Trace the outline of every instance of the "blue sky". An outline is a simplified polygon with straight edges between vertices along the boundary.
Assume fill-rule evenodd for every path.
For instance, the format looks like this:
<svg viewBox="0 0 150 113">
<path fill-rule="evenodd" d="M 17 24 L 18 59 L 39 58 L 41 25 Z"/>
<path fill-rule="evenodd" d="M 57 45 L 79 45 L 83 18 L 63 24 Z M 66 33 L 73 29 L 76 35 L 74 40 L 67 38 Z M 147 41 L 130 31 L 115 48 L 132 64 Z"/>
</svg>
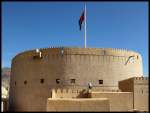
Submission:
<svg viewBox="0 0 150 113">
<path fill-rule="evenodd" d="M 54 46 L 84 47 L 84 29 L 81 31 L 79 31 L 78 21 L 81 14 L 84 8 L 84 2 L 3 2 L 2 5 L 2 67 L 10 67 L 12 58 L 17 54 L 23 51 L 38 48 L 44 48 Z M 118 48 L 132 50 L 141 54 L 143 59 L 143 69 L 144 75 L 148 75 L 148 2 L 87 2 L 87 47 L 100 48 Z"/>
</svg>

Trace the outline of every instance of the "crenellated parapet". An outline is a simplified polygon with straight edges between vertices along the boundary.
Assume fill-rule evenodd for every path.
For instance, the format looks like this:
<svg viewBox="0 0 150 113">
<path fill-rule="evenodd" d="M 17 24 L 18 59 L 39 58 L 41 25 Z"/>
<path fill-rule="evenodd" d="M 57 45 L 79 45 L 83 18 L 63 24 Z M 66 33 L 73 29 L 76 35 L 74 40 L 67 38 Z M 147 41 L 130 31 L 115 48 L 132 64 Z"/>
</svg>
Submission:
<svg viewBox="0 0 150 113">
<path fill-rule="evenodd" d="M 52 89 L 51 91 L 52 95 L 51 93 L 52 97 L 50 98 L 85 98 L 87 93 L 86 90 L 82 89 L 74 89 L 68 88 L 70 89 L 61 88 L 63 89 L 59 88 L 57 89 Z"/>
<path fill-rule="evenodd" d="M 67 89 L 63 88 L 59 88 L 57 89 L 52 89 L 51 92 L 52 94 L 51 95 L 52 97 L 50 98 L 85 98 L 89 95 L 87 94 L 94 91 L 92 90 L 87 91 L 89 90 L 87 89 L 73 89 L 71 88 Z M 118 89 L 119 90 L 108 89 L 110 90 L 106 89 L 101 90 L 97 91 L 102 93 L 106 92 L 110 92 L 108 93 L 113 92 L 117 92 L 115 93 L 120 92 L 122 91 Z"/>
<path fill-rule="evenodd" d="M 145 77 L 141 76 L 143 77 L 134 77 L 134 80 L 145 80 L 149 81 L 149 77 Z"/>
<path fill-rule="evenodd" d="M 138 53 L 131 51 L 123 49 L 119 49 L 105 48 L 73 48 L 61 47 L 55 48 L 57 47 L 52 47 L 48 48 L 42 48 L 38 50 L 40 50 L 43 57 L 43 58 L 47 58 L 52 56 L 54 57 L 65 56 L 69 56 L 74 55 L 75 57 L 80 56 L 84 56 L 84 60 L 85 59 L 89 57 L 94 57 L 99 59 L 103 59 L 101 60 L 109 62 L 113 61 L 124 62 L 124 64 L 135 62 L 142 62 L 141 55 Z M 20 53 L 14 57 L 12 61 L 15 62 L 16 60 L 17 59 L 30 58 L 36 54 L 36 49 L 32 49 L 34 50 L 27 51 Z"/>
</svg>

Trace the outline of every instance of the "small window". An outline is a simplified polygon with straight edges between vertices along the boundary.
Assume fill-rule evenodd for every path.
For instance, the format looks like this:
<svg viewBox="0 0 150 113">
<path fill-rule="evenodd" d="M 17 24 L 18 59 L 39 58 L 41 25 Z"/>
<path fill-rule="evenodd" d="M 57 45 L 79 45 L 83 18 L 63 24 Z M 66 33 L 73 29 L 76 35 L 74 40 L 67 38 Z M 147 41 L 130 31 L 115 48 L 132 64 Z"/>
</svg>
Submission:
<svg viewBox="0 0 150 113">
<path fill-rule="evenodd" d="M 70 79 L 71 81 L 70 80 L 71 84 L 75 84 L 75 79 Z"/>
<path fill-rule="evenodd" d="M 16 86 L 16 82 L 15 80 L 15 84 Z"/>
<path fill-rule="evenodd" d="M 33 56 L 33 59 L 42 59 L 43 57 L 41 52 L 37 52 L 39 53 L 35 53 Z"/>
<path fill-rule="evenodd" d="M 143 91 L 142 89 L 142 93 L 143 95 Z"/>
<path fill-rule="evenodd" d="M 60 83 L 60 79 L 56 79 L 56 83 L 59 84 Z"/>
<path fill-rule="evenodd" d="M 103 80 L 99 80 L 99 84 L 103 84 Z"/>
<path fill-rule="evenodd" d="M 137 58 L 138 60 L 138 55 Z"/>
<path fill-rule="evenodd" d="M 25 79 L 24 84 L 27 84 L 27 81 Z"/>
<path fill-rule="evenodd" d="M 40 83 L 43 84 L 44 83 L 44 79 L 40 79 Z"/>
<path fill-rule="evenodd" d="M 105 56 L 106 52 L 104 49 L 104 54 Z"/>
</svg>

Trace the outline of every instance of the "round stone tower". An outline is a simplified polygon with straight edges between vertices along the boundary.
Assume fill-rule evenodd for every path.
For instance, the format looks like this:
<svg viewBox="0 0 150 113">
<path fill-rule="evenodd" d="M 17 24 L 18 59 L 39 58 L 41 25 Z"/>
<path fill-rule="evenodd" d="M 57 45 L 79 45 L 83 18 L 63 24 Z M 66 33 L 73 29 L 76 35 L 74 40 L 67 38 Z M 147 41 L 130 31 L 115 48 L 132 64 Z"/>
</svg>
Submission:
<svg viewBox="0 0 150 113">
<path fill-rule="evenodd" d="M 132 77 L 136 76 L 143 76 L 142 61 L 141 55 L 135 52 L 121 49 L 103 48 L 65 48 L 61 47 L 59 48 L 51 48 L 37 49 L 23 52 L 15 56 L 12 61 L 11 72 L 10 90 L 9 109 L 16 111 L 46 111 L 46 104 L 47 98 L 51 97 L 51 88 L 73 88 L 80 89 L 87 88 L 87 83 L 91 83 L 93 87 L 93 90 L 106 89 L 118 89 L 118 81 Z"/>
</svg>

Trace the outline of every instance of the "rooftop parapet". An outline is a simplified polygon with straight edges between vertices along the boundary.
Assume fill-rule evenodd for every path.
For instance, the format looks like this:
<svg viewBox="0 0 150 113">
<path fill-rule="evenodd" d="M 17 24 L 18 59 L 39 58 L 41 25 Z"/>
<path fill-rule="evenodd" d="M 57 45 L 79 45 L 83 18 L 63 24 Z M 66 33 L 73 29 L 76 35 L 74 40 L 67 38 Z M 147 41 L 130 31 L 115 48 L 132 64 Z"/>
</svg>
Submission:
<svg viewBox="0 0 150 113">
<path fill-rule="evenodd" d="M 138 58 L 142 56 L 140 54 L 136 52 L 123 49 L 105 48 L 79 48 L 75 47 L 77 48 L 73 47 L 75 48 L 71 47 L 51 47 L 49 48 L 40 48 L 39 49 L 43 55 L 46 54 L 60 54 L 60 55 L 62 54 L 62 50 L 63 50 L 63 54 L 82 54 L 97 55 L 103 55 L 118 56 L 122 56 L 126 57 L 133 56 Z M 31 56 L 37 52 L 35 51 L 39 48 L 37 48 L 35 49 L 34 49 L 27 51 L 22 52 L 16 55 L 13 59 L 13 61 L 16 57 L 27 56 Z"/>
<path fill-rule="evenodd" d="M 141 76 L 143 77 L 134 77 L 134 80 L 149 80 L 149 77 L 145 77 Z"/>
<path fill-rule="evenodd" d="M 68 89 L 62 88 L 64 89 L 52 89 L 52 93 L 53 92 L 57 93 L 55 94 L 60 93 L 80 93 L 86 90 L 87 89 Z M 121 90 L 120 89 L 114 90 L 116 89 L 104 89 L 100 90 L 97 91 L 101 92 L 121 92 Z"/>
</svg>

